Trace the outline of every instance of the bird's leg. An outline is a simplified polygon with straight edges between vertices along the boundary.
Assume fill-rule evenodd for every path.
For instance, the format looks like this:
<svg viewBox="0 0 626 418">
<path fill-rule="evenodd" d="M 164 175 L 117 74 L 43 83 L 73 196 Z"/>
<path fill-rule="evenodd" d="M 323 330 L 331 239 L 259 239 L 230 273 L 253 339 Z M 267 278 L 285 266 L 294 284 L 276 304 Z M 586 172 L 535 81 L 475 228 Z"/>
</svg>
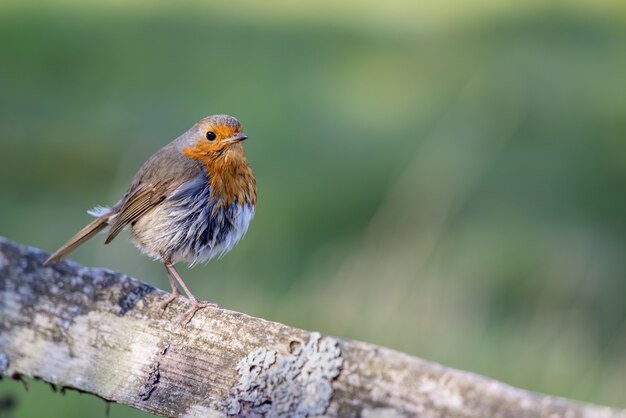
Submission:
<svg viewBox="0 0 626 418">
<path fill-rule="evenodd" d="M 180 293 L 173 276 L 172 275 L 165 261 L 164 260 L 164 264 L 167 273 L 168 279 L 172 288 L 172 293 L 170 297 L 168 299 L 161 303 L 160 308 L 163 310 L 165 310 L 169 304 L 180 296 Z"/>
<path fill-rule="evenodd" d="M 201 301 L 194 296 L 188 288 L 179 274 L 173 265 L 170 261 L 166 261 L 164 264 L 169 273 L 173 276 L 180 285 L 187 295 L 193 306 L 181 316 L 180 321 L 181 323 L 189 319 L 200 309 L 207 307 L 213 307 L 217 308 L 219 306 L 217 304 L 211 303 L 205 301 Z"/>
</svg>

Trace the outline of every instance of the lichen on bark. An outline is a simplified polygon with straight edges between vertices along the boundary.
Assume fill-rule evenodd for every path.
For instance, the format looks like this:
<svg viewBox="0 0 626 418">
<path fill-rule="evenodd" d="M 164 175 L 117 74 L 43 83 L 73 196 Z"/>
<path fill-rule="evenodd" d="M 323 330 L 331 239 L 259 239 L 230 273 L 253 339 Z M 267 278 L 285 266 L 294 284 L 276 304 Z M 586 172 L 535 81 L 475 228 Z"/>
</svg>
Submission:
<svg viewBox="0 0 626 418">
<path fill-rule="evenodd" d="M 289 354 L 280 357 L 276 351 L 260 348 L 254 351 L 241 360 L 237 367 L 239 379 L 230 391 L 230 395 L 226 403 L 227 416 L 260 417 L 270 416 L 280 418 L 286 417 L 303 418 L 322 414 L 326 411 L 333 393 L 332 381 L 339 375 L 343 361 L 337 341 L 329 337 L 322 338 L 320 334 L 313 332 L 305 345 L 292 340 Z"/>
</svg>

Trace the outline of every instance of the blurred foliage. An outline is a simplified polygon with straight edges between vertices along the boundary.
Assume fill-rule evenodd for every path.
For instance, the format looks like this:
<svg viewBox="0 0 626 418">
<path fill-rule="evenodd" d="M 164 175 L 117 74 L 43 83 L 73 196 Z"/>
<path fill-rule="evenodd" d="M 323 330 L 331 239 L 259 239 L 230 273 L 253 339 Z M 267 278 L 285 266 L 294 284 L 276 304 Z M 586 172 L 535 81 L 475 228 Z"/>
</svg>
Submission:
<svg viewBox="0 0 626 418">
<path fill-rule="evenodd" d="M 183 272 L 197 294 L 228 308 L 301 327 L 377 343 L 452 366 L 481 373 L 527 389 L 626 408 L 626 68 L 626 8 L 621 1 L 579 2 L 442 2 L 425 5 L 419 2 L 258 2 L 182 3 L 62 1 L 57 3 L 5 1 L 0 6 L 0 233 L 20 242 L 53 250 L 90 219 L 84 211 L 96 204 L 114 204 L 143 160 L 206 114 L 227 113 L 239 117 L 251 139 L 245 144 L 260 186 L 257 215 L 246 238 L 226 258 Z M 28 394 L 15 382 L 2 381 L 0 397 L 18 402 L 10 417 L 103 416 L 104 404 L 95 397 L 53 394 L 43 383 L 33 383 Z M 142 256 L 123 237 L 105 248 L 97 238 L 73 255 L 80 262 L 119 270 L 167 289 L 163 267 Z M 112 417 L 146 416 L 123 406 L 113 405 Z"/>
</svg>

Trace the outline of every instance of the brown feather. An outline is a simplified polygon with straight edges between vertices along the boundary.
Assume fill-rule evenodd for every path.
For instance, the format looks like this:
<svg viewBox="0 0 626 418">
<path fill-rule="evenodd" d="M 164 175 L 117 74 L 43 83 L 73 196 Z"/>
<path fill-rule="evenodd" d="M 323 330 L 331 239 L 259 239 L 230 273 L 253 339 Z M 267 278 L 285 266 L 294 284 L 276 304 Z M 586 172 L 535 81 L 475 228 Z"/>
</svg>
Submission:
<svg viewBox="0 0 626 418">
<path fill-rule="evenodd" d="M 177 151 L 174 146 L 171 144 L 158 151 L 143 165 L 135 176 L 129 189 L 120 203 L 120 207 L 116 211 L 117 215 L 113 221 L 105 240 L 105 244 L 109 243 L 129 224 L 134 222 L 165 199 L 167 195 L 181 185 L 195 177 L 201 168 L 198 163 L 190 160 Z"/>
<path fill-rule="evenodd" d="M 55 261 L 62 259 L 68 254 L 73 251 L 85 242 L 91 238 L 107 226 L 107 221 L 112 215 L 112 213 L 108 213 L 94 220 L 78 232 L 72 237 L 61 247 L 43 262 L 44 266 L 48 265 Z"/>
<path fill-rule="evenodd" d="M 153 208 L 164 200 L 166 196 L 164 186 L 160 185 L 144 189 L 135 190 L 133 194 L 129 195 L 125 200 L 117 216 L 112 223 L 109 231 L 105 240 L 105 244 L 110 243 L 119 233 L 127 225 L 135 221 L 149 210 Z"/>
</svg>

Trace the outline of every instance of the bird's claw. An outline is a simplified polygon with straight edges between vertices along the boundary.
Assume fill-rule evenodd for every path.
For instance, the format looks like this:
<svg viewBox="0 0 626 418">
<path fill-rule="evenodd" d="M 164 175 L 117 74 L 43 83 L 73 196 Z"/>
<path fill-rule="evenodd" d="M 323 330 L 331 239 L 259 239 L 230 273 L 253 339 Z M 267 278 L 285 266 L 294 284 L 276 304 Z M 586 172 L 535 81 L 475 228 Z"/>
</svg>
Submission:
<svg viewBox="0 0 626 418">
<path fill-rule="evenodd" d="M 180 296 L 180 293 L 176 292 L 174 293 L 172 293 L 166 300 L 162 302 L 159 306 L 161 310 L 165 310 L 169 305 L 171 303 L 175 300 Z"/>
<path fill-rule="evenodd" d="M 192 307 L 189 309 L 178 318 L 177 318 L 176 322 L 180 324 L 189 322 L 198 310 L 209 307 L 214 308 L 220 308 L 217 304 L 204 301 L 199 301 L 195 300 L 197 301 L 192 301 Z"/>
</svg>

